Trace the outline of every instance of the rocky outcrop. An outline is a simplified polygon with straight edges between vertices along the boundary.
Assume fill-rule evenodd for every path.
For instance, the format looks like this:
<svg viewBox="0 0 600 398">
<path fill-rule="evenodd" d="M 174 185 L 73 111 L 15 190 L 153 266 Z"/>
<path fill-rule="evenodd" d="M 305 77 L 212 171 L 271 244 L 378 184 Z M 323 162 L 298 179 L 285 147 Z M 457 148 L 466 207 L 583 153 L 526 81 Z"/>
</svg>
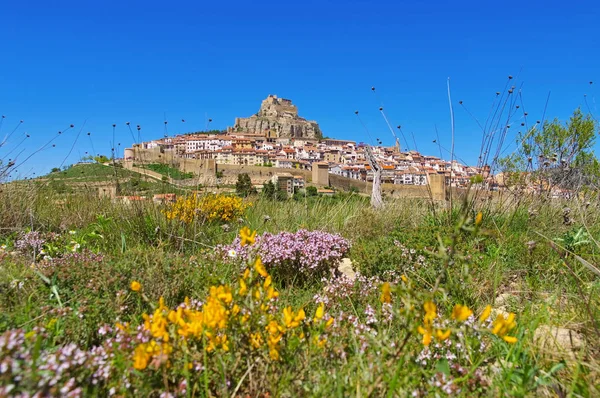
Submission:
<svg viewBox="0 0 600 398">
<path fill-rule="evenodd" d="M 322 138 L 322 134 L 317 122 L 307 120 L 298 116 L 298 111 L 296 106 L 292 104 L 291 100 L 279 98 L 275 95 L 269 95 L 262 103 L 258 113 L 248 118 L 236 118 L 234 126 L 228 130 L 233 133 L 258 134 L 273 138 L 307 138 L 318 139 Z"/>
</svg>

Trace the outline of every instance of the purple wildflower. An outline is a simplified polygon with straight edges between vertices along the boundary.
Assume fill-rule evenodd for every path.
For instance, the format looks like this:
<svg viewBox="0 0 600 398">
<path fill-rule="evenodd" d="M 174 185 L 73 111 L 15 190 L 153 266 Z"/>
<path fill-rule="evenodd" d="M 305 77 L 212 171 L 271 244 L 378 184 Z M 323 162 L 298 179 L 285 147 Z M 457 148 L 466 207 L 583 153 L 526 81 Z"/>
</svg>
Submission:
<svg viewBox="0 0 600 398">
<path fill-rule="evenodd" d="M 41 251 L 45 241 L 39 231 L 33 231 L 22 234 L 20 239 L 15 242 L 15 249 L 25 252 L 26 251 L 35 251 L 37 254 Z"/>
<path fill-rule="evenodd" d="M 319 231 L 310 231 L 302 229 L 294 233 L 284 232 L 276 234 L 265 233 L 257 237 L 254 246 L 241 246 L 239 236 L 231 245 L 218 246 L 218 252 L 225 258 L 229 258 L 228 254 L 231 250 L 235 251 L 237 257 L 244 261 L 248 260 L 251 254 L 260 256 L 264 264 L 269 268 L 281 271 L 287 270 L 292 271 L 298 271 L 306 276 L 314 276 L 337 266 L 337 264 L 350 248 L 350 243 L 340 235 Z"/>
</svg>

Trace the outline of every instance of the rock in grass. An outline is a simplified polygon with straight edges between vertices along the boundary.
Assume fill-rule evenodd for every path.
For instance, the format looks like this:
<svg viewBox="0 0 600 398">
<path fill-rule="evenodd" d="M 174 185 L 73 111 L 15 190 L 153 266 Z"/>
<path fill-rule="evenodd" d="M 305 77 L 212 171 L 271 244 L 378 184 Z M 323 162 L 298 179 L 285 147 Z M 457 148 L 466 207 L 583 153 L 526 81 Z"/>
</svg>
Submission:
<svg viewBox="0 0 600 398">
<path fill-rule="evenodd" d="M 342 258 L 338 266 L 338 271 L 351 280 L 354 281 L 356 277 L 356 272 L 353 270 L 352 263 L 351 259 L 347 258 Z"/>
<path fill-rule="evenodd" d="M 576 351 L 583 347 L 584 342 L 580 334 L 570 329 L 543 325 L 537 328 L 534 334 L 534 340 L 538 345 L 539 347 L 547 350 L 565 352 Z"/>
</svg>

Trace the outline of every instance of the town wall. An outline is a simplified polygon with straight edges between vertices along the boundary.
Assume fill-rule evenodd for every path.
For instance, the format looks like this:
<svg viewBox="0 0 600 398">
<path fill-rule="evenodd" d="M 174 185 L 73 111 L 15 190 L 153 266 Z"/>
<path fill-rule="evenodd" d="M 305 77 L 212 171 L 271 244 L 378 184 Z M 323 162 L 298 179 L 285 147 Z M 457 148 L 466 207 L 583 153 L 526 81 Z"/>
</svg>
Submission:
<svg viewBox="0 0 600 398">
<path fill-rule="evenodd" d="M 245 173 L 249 175 L 253 184 L 260 185 L 271 179 L 276 173 L 286 173 L 303 176 L 306 183 L 313 183 L 313 175 L 311 170 L 291 168 L 283 168 L 243 165 L 215 164 L 215 160 L 197 159 L 173 158 L 171 150 L 161 153 L 159 149 L 145 149 L 135 148 L 135 161 L 143 163 L 165 163 L 170 164 L 184 172 L 192 172 L 198 177 L 193 179 L 194 184 L 200 183 L 207 186 L 222 185 L 233 185 L 237 180 L 238 174 Z M 382 192 L 393 197 L 430 198 L 433 191 L 434 200 L 443 200 L 448 197 L 448 189 L 443 182 L 443 178 L 432 182 L 433 186 L 400 185 L 385 183 L 381 184 Z M 331 174 L 329 174 L 329 185 L 334 188 L 348 191 L 353 188 L 362 193 L 371 195 L 372 183 Z M 148 175 L 153 172 L 143 169 L 133 168 L 133 165 L 127 165 L 130 169 Z M 217 181 L 217 172 L 223 173 Z M 163 177 L 156 172 L 158 178 Z"/>
<path fill-rule="evenodd" d="M 310 170 L 290 168 L 263 167 L 259 166 L 237 165 L 218 164 L 216 167 L 217 171 L 222 172 L 223 176 L 221 179 L 221 184 L 234 184 L 237 180 L 237 175 L 243 173 L 248 174 L 253 184 L 262 184 L 272 178 L 275 174 L 282 173 L 289 173 L 293 175 L 299 175 L 304 177 L 305 182 L 312 182 L 312 175 Z"/>
<path fill-rule="evenodd" d="M 429 189 L 427 186 L 405 185 L 399 185 L 386 183 L 382 183 L 381 185 L 383 193 L 394 197 L 428 198 L 430 197 Z M 371 194 L 372 190 L 372 183 L 348 178 L 336 175 L 330 174 L 329 178 L 330 184 L 333 188 L 344 190 L 349 190 L 353 188 L 357 189 L 360 193 Z"/>
</svg>

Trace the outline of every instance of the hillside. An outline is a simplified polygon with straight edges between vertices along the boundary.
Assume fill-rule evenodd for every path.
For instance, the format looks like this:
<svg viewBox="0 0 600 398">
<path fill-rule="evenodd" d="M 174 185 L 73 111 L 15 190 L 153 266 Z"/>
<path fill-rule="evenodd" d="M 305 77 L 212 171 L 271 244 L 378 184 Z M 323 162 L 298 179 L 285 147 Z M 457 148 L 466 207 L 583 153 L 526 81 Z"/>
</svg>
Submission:
<svg viewBox="0 0 600 398">
<path fill-rule="evenodd" d="M 58 193 L 71 193 L 77 191 L 94 190 L 101 186 L 118 184 L 121 195 L 148 195 L 158 193 L 180 192 L 181 188 L 172 185 L 166 182 L 124 168 L 119 165 L 115 166 L 95 163 L 81 163 L 69 167 L 64 170 L 52 172 L 44 176 L 39 177 L 33 181 L 41 187 L 46 187 Z"/>
</svg>

